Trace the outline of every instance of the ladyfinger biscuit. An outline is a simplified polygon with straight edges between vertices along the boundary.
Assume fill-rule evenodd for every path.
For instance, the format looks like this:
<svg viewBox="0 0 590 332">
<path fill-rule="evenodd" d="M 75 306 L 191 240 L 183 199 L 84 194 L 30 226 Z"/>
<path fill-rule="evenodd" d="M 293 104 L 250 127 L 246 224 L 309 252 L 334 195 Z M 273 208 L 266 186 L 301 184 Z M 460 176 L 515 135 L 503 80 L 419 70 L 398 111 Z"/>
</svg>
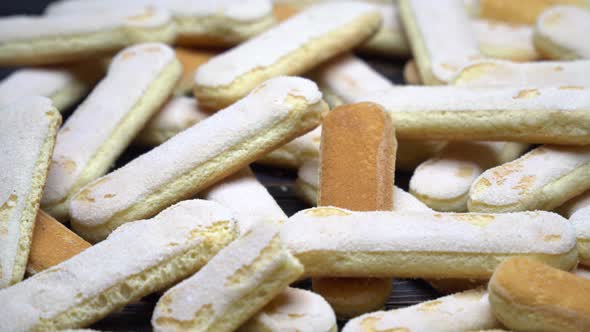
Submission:
<svg viewBox="0 0 590 332">
<path fill-rule="evenodd" d="M 588 0 L 524 0 L 520 1 L 504 0 L 477 0 L 473 7 L 475 15 L 488 19 L 503 21 L 516 24 L 534 24 L 538 17 L 548 8 L 552 6 L 568 4 L 583 6 L 588 6 Z"/>
<path fill-rule="evenodd" d="M 528 256 L 564 270 L 571 269 L 577 262 L 575 232 L 570 222 L 556 214 L 542 211 L 501 214 L 472 214 L 424 212 L 356 212 L 333 207 L 324 207 L 301 211 L 291 217 L 282 227 L 281 236 L 292 252 L 305 266 L 305 275 L 315 277 L 327 276 L 334 277 L 399 277 L 422 278 L 463 278 L 484 279 L 489 278 L 498 263 L 512 256 Z"/>
<path fill-rule="evenodd" d="M 238 220 L 241 234 L 248 232 L 255 224 L 261 220 L 270 220 L 276 222 L 283 222 L 287 219 L 286 215 L 264 186 L 258 181 L 248 166 L 209 188 L 203 195 L 204 199 L 214 201 L 226 207 L 232 211 Z"/>
<path fill-rule="evenodd" d="M 304 268 L 281 243 L 277 222 L 261 222 L 241 237 L 224 248 L 196 274 L 168 290 L 157 303 L 152 318 L 152 325 L 155 331 L 177 331 L 182 330 L 205 331 L 234 331 L 262 308 L 302 274 Z"/>
<path fill-rule="evenodd" d="M 359 50 L 364 53 L 377 54 L 390 56 L 407 57 L 411 54 L 410 46 L 402 26 L 397 4 L 392 1 L 373 1 L 373 5 L 379 10 L 382 16 L 382 25 L 375 35 L 360 47 Z"/>
<path fill-rule="evenodd" d="M 489 284 L 489 298 L 494 314 L 501 323 L 507 327 L 516 331 L 579 332 L 590 330 L 590 280 L 572 274 L 523 257 L 514 257 L 500 264 L 494 273 Z"/>
<path fill-rule="evenodd" d="M 196 99 L 188 97 L 179 96 L 172 98 L 154 115 L 140 132 L 135 140 L 135 143 L 148 146 L 156 146 L 163 143 L 175 135 L 201 121 L 208 117 L 210 113 L 205 111 L 200 108 Z"/>
<path fill-rule="evenodd" d="M 410 192 L 428 206 L 436 211 L 455 212 L 466 212 L 469 191 L 476 178 L 488 168 L 511 161 L 517 158 L 528 148 L 528 144 L 508 142 L 454 142 L 448 144 L 437 157 L 431 158 L 417 167 L 410 180 Z"/>
<path fill-rule="evenodd" d="M 330 306 L 321 296 L 309 291 L 289 287 L 278 295 L 259 312 L 237 330 L 241 332 L 273 332 L 288 331 L 311 332 L 337 332 L 336 318 L 334 312 Z"/>
<path fill-rule="evenodd" d="M 26 271 L 29 274 L 35 274 L 54 266 L 78 254 L 92 245 L 81 238 L 59 222 L 40 209 L 37 214 Z"/>
<path fill-rule="evenodd" d="M 262 157 L 255 162 L 261 164 L 287 168 L 292 168 L 296 169 L 309 159 L 317 159 L 319 156 L 320 143 L 321 137 L 321 126 L 318 126 L 317 128 L 301 136 L 296 138 Z"/>
<path fill-rule="evenodd" d="M 106 240 L 89 248 L 61 264 L 37 274 L 21 283 L 0 291 L 0 302 L 4 304 L 0 315 L 0 331 L 55 330 L 88 326 L 99 319 L 148 294 L 165 288 L 189 276 L 207 263 L 218 251 L 237 237 L 238 227 L 230 212 L 216 203 L 199 200 L 193 200 L 180 203 L 164 211 L 152 219 L 133 222 L 121 227 Z"/>
<path fill-rule="evenodd" d="M 175 37 L 176 31 L 168 13 L 148 6 L 131 10 L 120 9 L 116 12 L 108 13 L 93 13 L 61 16 L 57 17 L 39 16 L 13 16 L 0 19 L 0 65 L 32 65 L 60 63 L 83 59 L 103 53 L 113 52 L 133 44 L 144 42 L 172 42 Z"/>
<path fill-rule="evenodd" d="M 558 86 L 573 89 L 590 86 L 590 78 L 586 74 L 590 69 L 590 60 L 580 60 L 578 61 L 550 61 L 523 63 L 516 63 L 501 61 L 485 61 L 466 67 L 457 75 L 453 81 L 453 85 L 473 87 L 512 87 L 535 86 L 536 88 Z"/>
<path fill-rule="evenodd" d="M 70 200 L 83 186 L 106 173 L 108 169 L 152 116 L 164 103 L 172 91 L 181 73 L 181 66 L 175 57 L 172 49 L 162 44 L 149 43 L 138 45 L 125 49 L 113 59 L 106 77 L 99 83 L 88 97 L 68 119 L 59 132 L 42 201 L 44 210 L 62 222 L 67 219 Z"/>
<path fill-rule="evenodd" d="M 177 58 L 183 66 L 183 74 L 178 84 L 175 89 L 175 95 L 186 95 L 192 91 L 194 73 L 200 66 L 210 60 L 216 53 L 209 51 L 197 50 L 193 49 L 176 47 L 175 52 Z"/>
<path fill-rule="evenodd" d="M 459 70 L 474 61 L 482 59 L 474 31 L 470 29 L 471 23 L 462 0 L 448 0 L 438 1 L 436 6 L 432 6 L 432 2 L 427 0 L 399 0 L 402 21 L 409 40 L 421 76 L 425 85 L 447 84 Z M 440 38 L 442 33 L 445 38 Z"/>
<path fill-rule="evenodd" d="M 538 51 L 546 57 L 553 59 L 573 60 L 574 59 L 590 59 L 590 45 L 585 42 L 586 38 L 585 32 L 590 29 L 590 11 L 572 6 L 556 6 L 545 11 L 539 18 L 535 26 L 534 37 L 534 43 Z"/>
<path fill-rule="evenodd" d="M 430 87 L 416 86 L 412 87 L 397 87 L 358 99 L 379 104 L 389 112 L 396 126 L 396 134 L 402 139 L 463 140 L 494 141 L 516 141 L 530 143 L 573 144 L 578 145 L 590 144 L 590 126 L 585 125 L 590 122 L 590 90 L 584 87 L 573 87 L 567 86 L 540 88 L 496 88 Z"/>
<path fill-rule="evenodd" d="M 65 67 L 27 68 L 18 70 L 0 82 L 0 107 L 4 107 L 26 96 L 43 96 L 51 99 L 55 107 L 61 112 L 67 111 L 69 107 L 73 105 L 81 99 L 91 88 L 98 80 L 102 73 L 100 66 L 93 62 L 87 62 L 83 64 Z"/>
<path fill-rule="evenodd" d="M 0 110 L 1 117 L 0 128 L 1 155 L 0 162 L 0 289 L 21 281 L 25 272 L 38 207 L 46 177 L 52 151 L 54 147 L 56 134 L 62 118 L 49 99 L 42 97 L 27 97 Z"/>
<path fill-rule="evenodd" d="M 476 289 L 448 296 L 400 309 L 388 311 L 380 311 L 360 316 L 348 322 L 341 332 L 374 332 L 378 331 L 431 332 L 452 332 L 494 328 L 500 326 L 499 322 L 493 316 L 488 299 L 488 294 L 482 289 Z"/>
<path fill-rule="evenodd" d="M 576 232 L 577 242 L 577 246 L 579 255 L 580 263 L 585 266 L 590 267 L 590 207 L 585 207 L 575 212 L 569 219 L 572 223 Z"/>
<path fill-rule="evenodd" d="M 198 69 L 195 75 L 195 96 L 206 108 L 217 109 L 227 106 L 247 94 L 257 85 L 270 78 L 280 75 L 295 75 L 303 73 L 331 57 L 349 50 L 372 35 L 379 26 L 381 20 L 379 12 L 372 5 L 351 1 L 315 5 L 282 23 L 238 46 L 215 57 Z"/>
<path fill-rule="evenodd" d="M 481 53 L 489 57 L 500 59 L 515 61 L 533 61 L 538 60 L 540 56 L 533 44 L 533 28 L 528 25 L 524 25 L 510 24 L 499 21 L 477 19 L 472 21 L 479 47 Z"/>
<path fill-rule="evenodd" d="M 406 62 L 404 66 L 403 72 L 405 83 L 408 85 L 422 85 L 422 80 L 415 61 L 416 60 L 412 59 Z"/>
<path fill-rule="evenodd" d="M 263 83 L 248 96 L 224 110 L 198 123 L 119 169 L 88 184 L 72 200 L 70 208 L 73 228 L 84 238 L 96 241 L 104 238 L 113 230 L 125 222 L 151 216 L 173 203 L 191 196 L 240 169 L 287 141 L 312 129 L 320 122 L 322 114 L 327 108 L 316 85 L 309 80 L 295 77 L 279 77 Z"/>
<path fill-rule="evenodd" d="M 554 210 L 566 218 L 569 218 L 575 213 L 579 210 L 584 208 L 590 205 L 590 190 L 569 200 L 565 203 Z"/>
<path fill-rule="evenodd" d="M 177 28 L 178 34 L 176 42 L 183 45 L 206 46 L 232 46 L 252 37 L 269 28 L 274 22 L 272 11 L 272 4 L 270 0 L 203 0 L 195 1 L 173 0 L 162 1 L 154 0 L 128 0 L 124 2 L 113 0 L 90 1 L 82 0 L 63 0 L 50 5 L 45 12 L 53 16 L 69 16 L 82 13 L 97 12 L 111 13 L 118 11 L 121 7 L 134 8 L 153 6 L 167 11 L 171 14 Z"/>
<path fill-rule="evenodd" d="M 487 170 L 474 182 L 470 190 L 468 204 L 469 211 L 478 212 L 499 212 L 537 210 L 551 210 L 590 188 L 590 147 L 577 147 L 555 146 L 546 145 L 536 148 L 523 156 L 511 162 Z"/>
</svg>

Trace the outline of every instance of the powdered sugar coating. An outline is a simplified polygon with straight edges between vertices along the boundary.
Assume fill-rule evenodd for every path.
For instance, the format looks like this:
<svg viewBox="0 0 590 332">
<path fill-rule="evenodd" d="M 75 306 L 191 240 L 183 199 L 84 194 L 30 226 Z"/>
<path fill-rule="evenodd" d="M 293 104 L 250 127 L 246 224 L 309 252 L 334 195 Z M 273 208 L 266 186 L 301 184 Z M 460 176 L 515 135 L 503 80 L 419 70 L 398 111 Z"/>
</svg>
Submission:
<svg viewBox="0 0 590 332">
<path fill-rule="evenodd" d="M 0 127 L 0 167 L 0 288 L 6 287 L 13 277 L 13 273 L 16 256 L 19 250 L 18 246 L 21 236 L 29 236 L 20 232 L 20 223 L 34 182 L 33 178 L 39 175 L 34 173 L 45 141 L 50 134 L 51 117 L 59 116 L 54 109 L 50 100 L 44 97 L 27 97 L 0 109 Z"/>
<path fill-rule="evenodd" d="M 205 111 L 200 108 L 196 99 L 191 97 L 180 96 L 170 99 L 164 106 L 149 122 L 144 129 L 144 131 L 173 130 L 183 130 L 193 124 L 203 120 L 212 114 Z"/>
<path fill-rule="evenodd" d="M 139 202 L 151 193 L 203 163 L 265 130 L 276 125 L 289 116 L 294 106 L 286 103 L 287 97 L 296 96 L 303 98 L 311 105 L 321 101 L 321 94 L 314 83 L 306 79 L 295 77 L 279 77 L 267 81 L 252 91 L 248 96 L 173 137 L 161 145 L 133 160 L 123 167 L 91 183 L 82 190 L 91 201 L 76 196 L 71 202 L 71 216 L 80 224 L 91 226 L 103 225 L 115 214 Z M 112 195 L 116 195 L 116 199 L 111 199 Z"/>
<path fill-rule="evenodd" d="M 247 167 L 208 189 L 203 196 L 205 199 L 215 201 L 228 208 L 232 211 L 239 221 L 240 231 L 243 234 L 247 232 L 259 222 L 262 220 L 270 220 L 276 222 L 282 222 L 286 220 L 287 216 L 267 190 L 256 178 L 248 166 Z"/>
<path fill-rule="evenodd" d="M 337 208 L 329 207 L 330 212 L 318 208 L 301 211 L 290 218 L 281 228 L 281 238 L 293 253 L 299 254 L 321 250 L 345 252 L 439 252 L 513 254 L 524 253 L 557 254 L 567 253 L 575 247 L 576 243 L 574 231 L 569 222 L 557 214 L 543 211 L 497 214 L 476 214 L 421 212 L 355 212 Z M 316 216 L 323 213 L 328 216 Z"/>
<path fill-rule="evenodd" d="M 353 22 L 363 16 L 376 11 L 375 7 L 369 4 L 351 1 L 343 1 L 343 2 L 320 4 L 311 7 L 297 15 L 261 34 L 213 58 L 208 62 L 199 67 L 195 75 L 195 81 L 197 85 L 210 87 L 225 86 L 230 84 L 242 76 L 258 68 L 267 67 L 275 63 L 285 56 L 303 47 L 311 41 Z"/>
<path fill-rule="evenodd" d="M 482 46 L 498 48 L 515 51 L 528 55 L 531 57 L 537 57 L 538 55 L 532 41 L 533 35 L 533 31 L 532 27 L 525 25 L 520 25 L 510 24 L 498 21 L 493 21 L 478 19 L 471 21 L 478 41 L 478 45 Z"/>
<path fill-rule="evenodd" d="M 427 332 L 433 331 L 442 332 L 473 331 L 493 328 L 501 326 L 493 314 L 488 299 L 488 295 L 484 290 L 478 289 L 450 295 L 408 307 L 389 311 L 380 311 L 359 316 L 346 324 L 342 332 L 381 331 Z"/>
<path fill-rule="evenodd" d="M 174 51 L 166 45 L 153 43 L 147 43 L 127 48 L 119 53 L 113 60 L 109 68 L 107 75 L 68 119 L 59 131 L 50 169 L 43 197 L 42 204 L 53 204 L 65 200 L 93 157 L 101 149 L 112 133 L 133 109 L 149 87 L 159 76 L 164 69 L 175 60 Z"/>
<path fill-rule="evenodd" d="M 6 42 L 54 37 L 55 38 L 110 30 L 127 27 L 136 27 L 151 28 L 165 25 L 172 20 L 168 12 L 149 8 L 139 8 L 131 10 L 119 9 L 118 11 L 110 13 L 94 13 L 59 16 L 14 16 L 4 17 L 0 19 L 0 42 Z"/>
<path fill-rule="evenodd" d="M 576 211 L 569 219 L 572 223 L 576 231 L 576 234 L 579 239 L 590 240 L 590 207 L 585 207 Z"/>
<path fill-rule="evenodd" d="M 580 58 L 590 58 L 590 45 L 587 41 L 587 32 L 590 31 L 590 11 L 574 6 L 555 6 L 546 10 L 538 17 L 536 25 L 536 33 L 552 42 L 573 52 Z"/>
<path fill-rule="evenodd" d="M 133 222 L 120 227 L 105 240 L 87 249 L 81 253 L 58 265 L 42 272 L 10 288 L 0 291 L 0 301 L 3 305 L 3 309 L 0 313 L 0 329 L 4 331 L 16 331 L 29 330 L 45 318 L 51 318 L 97 296 L 109 288 L 135 275 L 180 255 L 190 248 L 194 248 L 204 240 L 203 236 L 194 236 L 199 231 L 204 231 L 209 227 L 219 222 L 227 222 L 230 230 L 237 232 L 237 225 L 229 211 L 216 203 L 199 200 L 181 202 L 165 210 L 152 219 Z"/>
<path fill-rule="evenodd" d="M 525 198 L 540 194 L 545 186 L 549 185 L 579 168 L 590 163 L 590 147 L 573 147 L 544 145 L 531 151 L 520 158 L 513 161 L 488 170 L 481 175 L 474 183 L 470 192 L 470 201 L 496 206 L 505 206 L 517 203 Z"/>
</svg>

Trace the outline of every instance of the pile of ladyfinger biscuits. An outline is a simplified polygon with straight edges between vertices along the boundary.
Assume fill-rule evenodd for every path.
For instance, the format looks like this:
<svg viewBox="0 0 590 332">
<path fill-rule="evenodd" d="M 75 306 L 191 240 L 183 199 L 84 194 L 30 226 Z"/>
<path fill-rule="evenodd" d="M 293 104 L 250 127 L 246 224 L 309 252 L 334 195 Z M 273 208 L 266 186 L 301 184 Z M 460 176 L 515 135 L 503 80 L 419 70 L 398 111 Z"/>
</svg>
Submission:
<svg viewBox="0 0 590 332">
<path fill-rule="evenodd" d="M 148 0 L 61 0 L 50 4 L 43 15 L 0 17 L 0 66 L 21 67 L 0 83 L 0 331 L 52 331 L 85 328 L 149 294 L 159 297 L 150 321 L 154 331 L 212 331 L 333 332 L 340 326 L 347 332 L 590 331 L 590 249 L 590 28 L 589 0 L 406 0 L 392 1 Z M 252 162 L 298 171 L 297 187 L 302 198 L 315 207 L 288 217 L 248 167 Z M 382 311 L 392 292 L 392 278 L 422 278 L 446 297 L 407 307 Z M 398 87 L 351 52 L 408 60 L 404 73 L 408 85 Z M 113 165 L 132 144 L 150 148 L 116 170 Z M 395 169 L 412 173 L 408 192 L 395 186 Z M 311 291 L 289 286 L 311 277 Z M 76 107 L 63 123 L 60 113 Z"/>
</svg>

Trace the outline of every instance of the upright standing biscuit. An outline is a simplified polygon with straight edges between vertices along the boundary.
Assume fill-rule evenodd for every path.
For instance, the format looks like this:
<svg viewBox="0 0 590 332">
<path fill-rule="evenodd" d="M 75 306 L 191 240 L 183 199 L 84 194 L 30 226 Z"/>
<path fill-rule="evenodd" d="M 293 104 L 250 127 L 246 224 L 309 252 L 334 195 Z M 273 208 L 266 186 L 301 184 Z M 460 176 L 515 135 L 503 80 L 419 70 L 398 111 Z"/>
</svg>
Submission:
<svg viewBox="0 0 590 332">
<path fill-rule="evenodd" d="M 70 200 L 83 186 L 106 173 L 108 169 L 141 129 L 166 100 L 172 91 L 181 73 L 181 67 L 172 50 L 167 45 L 150 43 L 133 46 L 120 52 L 114 59 L 106 76 L 66 122 L 59 132 L 55 149 L 42 202 L 44 210 L 63 222 L 68 218 Z"/>
<path fill-rule="evenodd" d="M 39 273 L 16 285 L 0 291 L 0 301 L 3 305 L 0 315 L 0 331 L 51 330 L 85 327 L 150 293 L 164 289 L 196 272 L 237 236 L 238 228 L 235 220 L 228 210 L 215 203 L 199 200 L 181 202 L 164 211 L 153 219 L 137 221 L 120 228 L 106 240 L 91 247 L 61 264 Z"/>
<path fill-rule="evenodd" d="M 491 279 L 489 285 L 489 298 L 493 312 L 500 322 L 507 327 L 516 331 L 531 332 L 535 331 L 560 332 L 581 332 L 590 330 L 590 280 L 575 275 L 571 273 L 559 270 L 523 257 L 515 257 L 500 264 Z"/>
<path fill-rule="evenodd" d="M 234 102 L 248 93 L 257 85 L 270 78 L 281 75 L 295 75 L 303 73 L 331 57 L 349 50 L 371 36 L 379 26 L 381 20 L 379 12 L 371 5 L 352 1 L 316 5 L 242 44 L 215 57 L 197 70 L 195 77 L 195 87 L 194 92 L 200 103 L 209 108 L 220 109 Z"/>
<path fill-rule="evenodd" d="M 457 72 L 470 63 L 482 59 L 475 34 L 471 28 L 471 23 L 462 0 L 450 0 L 438 1 L 436 6 L 432 6 L 432 2 L 428 0 L 400 0 L 400 11 L 405 30 L 408 35 L 414 56 L 423 81 L 426 85 L 445 84 L 449 82 Z"/>
<path fill-rule="evenodd" d="M 447 145 L 439 155 L 424 162 L 416 168 L 410 180 L 410 192 L 431 208 L 438 211 L 444 211 L 463 212 L 467 211 L 468 194 L 472 184 L 478 176 L 491 167 L 511 161 L 517 158 L 528 148 L 528 144 L 509 142 L 454 142 Z"/>
<path fill-rule="evenodd" d="M 516 160 L 490 169 L 483 173 L 473 184 L 470 190 L 468 203 L 469 211 L 480 212 L 499 212 L 537 210 L 550 210 L 560 205 L 569 199 L 575 197 L 590 188 L 590 147 L 542 146 L 533 150 Z"/>
<path fill-rule="evenodd" d="M 476 15 L 485 18 L 508 22 L 518 24 L 534 24 L 540 14 L 549 7 L 562 4 L 573 4 L 583 6 L 588 6 L 589 2 L 586 0 L 522 0 L 518 1 L 508 0 L 476 0 L 473 8 Z"/>
<path fill-rule="evenodd" d="M 380 311 L 360 316 L 348 322 L 343 328 L 343 332 L 401 331 L 416 332 L 426 331 L 431 332 L 452 332 L 494 328 L 501 326 L 494 317 L 489 304 L 487 293 L 481 289 L 477 289 L 451 295 L 404 308 L 388 311 Z"/>
<path fill-rule="evenodd" d="M 59 63 L 81 60 L 100 54 L 117 51 L 129 45 L 144 42 L 173 42 L 176 32 L 175 27 L 167 12 L 148 7 L 143 7 L 130 10 L 123 9 L 110 13 L 94 13 L 70 15 L 55 17 L 40 16 L 42 17 L 17 16 L 0 18 L 0 65 L 33 65 Z"/>
<path fill-rule="evenodd" d="M 235 330 L 269 302 L 302 274 L 304 268 L 281 243 L 277 222 L 262 222 L 223 249 L 206 265 L 194 275 L 168 290 L 159 300 L 152 315 L 152 325 L 155 331 L 177 331 L 182 330 L 230 332 Z"/>
<path fill-rule="evenodd" d="M 216 182 L 242 168 L 287 141 L 312 129 L 318 125 L 326 106 L 316 85 L 309 80 L 293 77 L 279 77 L 263 83 L 248 96 L 229 107 L 198 123 L 119 169 L 88 184 L 73 199 L 70 207 L 73 228 L 85 238 L 97 241 L 104 238 L 114 229 L 126 222 L 154 215 L 171 204 L 192 196 Z"/>
<path fill-rule="evenodd" d="M 241 234 L 244 234 L 250 230 L 261 220 L 265 220 L 280 223 L 285 221 L 287 217 L 280 207 L 264 186 L 258 181 L 248 166 L 208 189 L 203 195 L 204 199 L 215 201 L 228 208 L 232 211 L 238 220 Z"/>
<path fill-rule="evenodd" d="M 30 248 L 38 206 L 45 182 L 51 155 L 54 147 L 56 134 L 62 118 L 49 99 L 41 97 L 27 97 L 0 110 L 1 121 L 0 122 L 0 152 L 1 156 L 0 161 L 0 289 L 21 281 L 24 275 Z"/>
<path fill-rule="evenodd" d="M 500 59 L 515 61 L 533 61 L 538 60 L 540 56 L 533 44 L 533 28 L 528 25 L 522 25 L 508 24 L 503 22 L 478 19 L 472 21 L 473 26 L 481 53 L 489 57 Z"/>
<path fill-rule="evenodd" d="M 175 52 L 176 56 L 182 65 L 183 67 L 183 74 L 175 90 L 175 95 L 185 95 L 191 93 L 193 84 L 194 73 L 200 66 L 210 60 L 216 53 L 209 51 L 197 50 L 193 49 L 176 47 Z"/>
<path fill-rule="evenodd" d="M 590 59 L 590 46 L 586 41 L 587 37 L 585 33 L 590 30 L 590 11 L 572 6 L 556 6 L 545 11 L 538 19 L 535 28 L 534 39 L 534 43 L 540 53 L 547 57 L 554 59 L 572 60 L 575 59 Z"/>
</svg>

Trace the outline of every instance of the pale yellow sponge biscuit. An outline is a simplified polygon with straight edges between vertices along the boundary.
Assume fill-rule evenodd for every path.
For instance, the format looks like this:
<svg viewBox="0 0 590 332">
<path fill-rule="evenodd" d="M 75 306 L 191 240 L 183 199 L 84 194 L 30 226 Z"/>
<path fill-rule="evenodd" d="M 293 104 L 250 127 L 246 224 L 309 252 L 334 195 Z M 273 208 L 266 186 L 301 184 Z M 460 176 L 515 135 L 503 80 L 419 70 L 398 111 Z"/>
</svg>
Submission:
<svg viewBox="0 0 590 332">
<path fill-rule="evenodd" d="M 582 145 L 590 144 L 590 89 L 578 86 L 574 87 L 566 86 L 536 88 L 532 85 L 526 88 L 522 87 L 471 88 L 451 86 L 439 87 L 414 86 L 410 87 L 397 87 L 369 95 L 358 101 L 370 101 L 381 105 L 389 112 L 395 124 L 398 138 L 407 139 L 502 141 L 515 141 L 529 143 L 544 143 Z"/>
<path fill-rule="evenodd" d="M 334 312 L 328 303 L 319 295 L 309 291 L 295 288 L 287 288 L 276 297 L 254 316 L 238 329 L 239 332 L 280 332 L 287 331 L 310 332 L 337 332 L 336 318 Z"/>
<path fill-rule="evenodd" d="M 570 218 L 574 213 L 583 208 L 590 206 L 590 190 L 576 196 L 557 208 L 555 211 L 567 218 Z"/>
<path fill-rule="evenodd" d="M 527 256 L 567 271 L 577 264 L 577 256 L 575 230 L 569 221 L 554 213 L 540 211 L 503 214 L 474 214 L 423 212 L 355 212 L 334 207 L 322 207 L 302 211 L 294 215 L 282 226 L 281 233 L 284 242 L 305 267 L 305 275 L 313 277 L 390 277 L 427 278 L 465 278 L 488 279 L 497 265 L 502 261 L 513 256 Z"/>
<path fill-rule="evenodd" d="M 493 313 L 501 323 L 514 331 L 533 332 L 581 332 L 590 330 L 590 280 L 565 271 L 560 270 L 524 257 L 516 257 L 508 260 L 499 265 L 491 279 L 488 287 L 491 306 Z"/>
<path fill-rule="evenodd" d="M 590 207 L 586 207 L 578 210 L 572 215 L 569 219 L 572 223 L 576 231 L 578 254 L 579 252 L 580 263 L 585 266 L 590 267 Z"/>
<path fill-rule="evenodd" d="M 406 84 L 411 85 L 422 85 L 423 82 L 417 67 L 415 59 L 411 59 L 406 62 L 404 66 L 403 73 L 404 79 Z"/>
<path fill-rule="evenodd" d="M 472 23 L 478 42 L 478 46 L 482 54 L 492 58 L 514 61 L 534 61 L 539 59 L 540 55 L 535 48 L 533 41 L 533 28 L 528 25 L 524 25 L 510 24 L 499 21 L 476 19 Z"/>
<path fill-rule="evenodd" d="M 4 307 L 0 314 L 0 331 L 55 330 L 88 326 L 115 311 L 153 292 L 161 290 L 193 274 L 203 266 L 220 250 L 233 240 L 238 234 L 237 223 L 229 211 L 216 203 L 199 200 L 181 202 L 171 207 L 152 219 L 133 222 L 121 227 L 106 240 L 89 248 L 61 264 L 40 273 L 12 287 L 0 291 L 0 300 Z"/>
<path fill-rule="evenodd" d="M 232 46 L 250 38 L 267 29 L 274 23 L 272 12 L 272 4 L 270 0 L 200 0 L 196 1 L 176 0 L 159 1 L 155 0 L 127 0 L 123 2 L 116 0 L 87 1 L 83 0 L 62 0 L 52 4 L 46 9 L 46 13 L 53 16 L 70 16 L 82 13 L 97 12 L 115 13 L 122 8 L 139 8 L 149 6 L 153 6 L 167 11 L 171 14 L 177 28 L 178 34 L 176 42 L 183 45 L 204 46 Z"/>
<path fill-rule="evenodd" d="M 181 62 L 183 69 L 183 74 L 175 90 L 175 95 L 185 95 L 193 92 L 192 91 L 194 73 L 200 66 L 208 61 L 217 54 L 217 52 L 186 48 L 176 47 L 175 52 L 177 59 Z"/>
<path fill-rule="evenodd" d="M 209 188 L 202 196 L 206 199 L 217 202 L 232 211 L 238 220 L 241 234 L 245 233 L 252 229 L 260 220 L 270 220 L 278 223 L 282 223 L 287 219 L 286 215 L 264 186 L 258 181 L 248 166 Z"/>
<path fill-rule="evenodd" d="M 373 1 L 373 5 L 378 8 L 382 16 L 382 25 L 375 35 L 359 48 L 361 52 L 366 53 L 377 54 L 389 56 L 406 57 L 411 54 L 410 47 L 399 16 L 399 10 L 395 1 Z"/>
<path fill-rule="evenodd" d="M 34 97 L 30 96 L 0 109 L 0 139 L 1 144 L 0 173 L 0 289 L 16 283 L 23 279 L 28 258 L 35 221 L 57 133 L 61 120 L 60 114 L 53 106 L 50 100 L 44 97 Z M 6 301 L 0 301 L 5 306 Z"/>
<path fill-rule="evenodd" d="M 59 132 L 42 201 L 44 210 L 64 223 L 69 218 L 69 204 L 72 197 L 84 186 L 93 180 L 105 174 L 118 157 L 130 143 L 155 112 L 163 105 L 172 91 L 181 73 L 181 67 L 172 49 L 163 44 L 149 43 L 133 46 L 122 51 L 113 59 L 106 77 L 96 86 L 92 92 L 67 120 Z"/>
<path fill-rule="evenodd" d="M 469 191 L 476 178 L 486 170 L 491 167 L 511 161 L 517 158 L 528 148 L 528 144 L 508 142 L 454 142 L 448 144 L 439 155 L 428 160 L 418 166 L 411 177 L 409 186 L 411 193 L 431 208 L 438 211 L 453 212 L 466 212 Z"/>
<path fill-rule="evenodd" d="M 84 237 L 93 241 L 104 239 L 111 231 L 126 222 L 152 216 L 171 204 L 192 196 L 227 176 L 235 172 L 284 143 L 315 128 L 327 108 L 316 85 L 309 80 L 295 77 L 279 77 L 263 83 L 248 96 L 227 108 L 198 123 L 119 169 L 88 184 L 73 198 L 70 206 L 73 228 Z"/>
<path fill-rule="evenodd" d="M 256 161 L 257 163 L 272 166 L 290 168 L 297 168 L 310 159 L 314 159 L 319 157 L 319 148 L 321 137 L 321 126 L 318 126 L 317 128 L 289 142 L 267 154 Z"/>
<path fill-rule="evenodd" d="M 586 6 L 590 4 L 587 0 L 522 0 L 518 1 L 510 0 L 474 0 L 472 6 L 475 15 L 485 18 L 508 22 L 515 24 L 534 24 L 538 17 L 543 11 L 552 6 L 569 4 L 573 5 Z"/>
<path fill-rule="evenodd" d="M 488 299 L 488 294 L 482 289 L 476 289 L 443 297 L 408 307 L 389 311 L 380 311 L 363 315 L 353 319 L 344 326 L 342 332 L 375 332 L 379 331 L 422 332 L 452 332 L 494 328 L 500 327 L 500 323 L 494 318 Z"/>
<path fill-rule="evenodd" d="M 164 104 L 161 108 L 148 122 L 139 133 L 134 142 L 141 145 L 150 146 L 158 146 L 177 134 L 212 115 L 200 108 L 196 99 L 189 97 L 177 96 L 179 97 L 173 97 Z"/>
<path fill-rule="evenodd" d="M 345 1 L 334 3 L 320 4 L 311 7 L 263 33 L 236 47 L 215 57 L 198 69 L 195 75 L 195 95 L 201 104 L 208 108 L 220 109 L 234 102 L 248 93 L 257 85 L 270 78 L 281 75 L 297 75 L 305 72 L 333 56 L 349 50 L 371 36 L 380 25 L 381 16 L 374 6 L 360 2 Z"/>
<path fill-rule="evenodd" d="M 534 43 L 540 53 L 549 58 L 554 59 L 572 60 L 575 59 L 590 59 L 590 45 L 586 42 L 587 38 L 586 32 L 590 30 L 590 10 L 580 8 L 572 6 L 557 6 L 547 9 L 538 19 L 535 28 L 534 39 Z"/>
<path fill-rule="evenodd" d="M 168 13 L 151 7 L 143 7 L 130 10 L 121 9 L 111 13 L 90 13 L 55 17 L 51 16 L 13 16 L 0 18 L 0 65 L 36 65 L 69 62 L 119 50 L 130 45 L 143 42 L 172 42 L 176 34 L 175 27 Z"/>
<path fill-rule="evenodd" d="M 489 169 L 479 176 L 470 189 L 468 204 L 469 211 L 478 212 L 499 212 L 537 210 L 550 210 L 559 206 L 566 201 L 582 193 L 590 188 L 590 147 L 574 147 L 545 145 L 537 148 L 511 162 Z"/>
<path fill-rule="evenodd" d="M 277 222 L 262 222 L 223 249 L 206 265 L 194 275 L 168 290 L 157 303 L 152 318 L 152 325 L 155 331 L 177 331 L 182 330 L 222 332 L 235 330 L 254 315 L 302 274 L 304 268 L 281 243 Z"/>
</svg>

